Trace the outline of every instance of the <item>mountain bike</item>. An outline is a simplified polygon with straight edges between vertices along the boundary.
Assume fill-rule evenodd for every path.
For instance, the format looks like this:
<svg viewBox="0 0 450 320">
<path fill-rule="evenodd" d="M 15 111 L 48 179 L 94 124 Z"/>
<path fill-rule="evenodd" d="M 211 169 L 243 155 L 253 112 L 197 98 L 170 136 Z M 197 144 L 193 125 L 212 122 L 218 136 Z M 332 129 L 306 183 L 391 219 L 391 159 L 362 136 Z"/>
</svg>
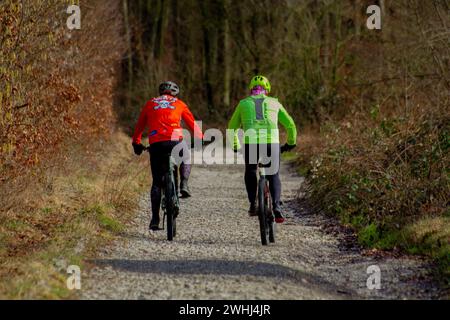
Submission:
<svg viewBox="0 0 450 320">
<path fill-rule="evenodd" d="M 163 229 L 166 228 L 168 241 L 173 241 L 173 238 L 176 237 L 177 228 L 176 227 L 176 220 L 179 214 L 180 207 L 179 203 L 178 186 L 178 173 L 177 166 L 172 156 L 169 153 L 167 156 L 167 165 L 164 169 L 162 195 L 161 208 L 164 214 L 163 221 Z M 149 153 L 150 149 L 148 146 L 147 150 Z M 165 225 L 167 221 L 167 227 Z"/>
<path fill-rule="evenodd" d="M 271 165 L 263 165 L 260 161 L 258 164 L 259 173 L 258 190 L 258 195 L 257 199 L 258 203 L 258 216 L 260 228 L 261 240 L 262 245 L 267 246 L 268 242 L 275 243 L 276 229 L 275 217 L 273 211 L 271 194 L 270 193 L 269 182 L 266 177 L 265 168 Z M 284 152 L 281 150 L 280 154 Z"/>
<path fill-rule="evenodd" d="M 268 239 L 270 243 L 275 243 L 275 238 L 276 228 L 275 219 L 272 208 L 272 201 L 269 187 L 269 183 L 266 177 L 265 170 L 265 166 L 260 163 L 258 165 L 259 170 L 258 193 L 258 216 L 260 228 L 261 240 L 262 245 L 268 245 Z"/>
</svg>

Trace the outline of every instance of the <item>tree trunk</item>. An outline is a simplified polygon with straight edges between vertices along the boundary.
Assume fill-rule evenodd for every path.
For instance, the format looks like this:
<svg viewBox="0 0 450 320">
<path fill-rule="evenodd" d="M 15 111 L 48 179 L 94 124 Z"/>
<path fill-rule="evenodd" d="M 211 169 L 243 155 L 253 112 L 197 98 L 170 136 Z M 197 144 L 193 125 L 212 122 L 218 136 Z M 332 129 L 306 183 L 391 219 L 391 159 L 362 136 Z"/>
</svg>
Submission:
<svg viewBox="0 0 450 320">
<path fill-rule="evenodd" d="M 154 54 L 155 58 L 159 59 L 162 55 L 164 50 L 164 45 L 165 35 L 167 24 L 168 5 L 168 1 L 161 0 L 160 4 L 159 5 L 159 13 L 157 29 Z"/>
<path fill-rule="evenodd" d="M 206 90 L 207 106 L 209 115 L 213 115 L 213 103 L 214 105 L 212 87 L 210 75 L 211 65 L 211 53 L 210 32 L 208 24 L 207 26 L 208 20 L 208 10 L 207 5 L 205 0 L 199 0 L 201 8 L 203 19 L 202 18 L 203 24 L 202 26 L 203 36 L 204 53 L 203 56 L 204 60 L 203 61 L 203 74 Z"/>
<path fill-rule="evenodd" d="M 163 0 L 147 0 L 147 9 L 149 13 L 151 24 L 151 28 L 150 32 L 151 32 L 150 44 L 149 49 L 150 49 L 152 53 L 149 58 L 150 58 L 154 59 L 156 50 L 158 39 L 158 30 L 161 8 L 161 1 Z"/>
<path fill-rule="evenodd" d="M 229 24 L 229 20 L 227 11 L 228 5 L 228 0 L 223 0 L 223 4 L 225 11 L 223 37 L 223 54 L 224 58 L 223 65 L 224 69 L 223 88 L 223 100 L 224 108 L 227 112 L 230 107 L 230 86 L 231 88 L 230 79 L 230 57 L 231 51 L 230 53 Z"/>
<path fill-rule="evenodd" d="M 126 36 L 127 46 L 127 59 L 128 63 L 127 67 L 128 79 L 127 78 L 128 86 L 128 93 L 126 96 L 126 104 L 128 109 L 131 106 L 130 93 L 132 89 L 133 85 L 133 64 L 131 34 L 129 20 L 128 0 L 123 0 L 124 23 Z"/>
</svg>

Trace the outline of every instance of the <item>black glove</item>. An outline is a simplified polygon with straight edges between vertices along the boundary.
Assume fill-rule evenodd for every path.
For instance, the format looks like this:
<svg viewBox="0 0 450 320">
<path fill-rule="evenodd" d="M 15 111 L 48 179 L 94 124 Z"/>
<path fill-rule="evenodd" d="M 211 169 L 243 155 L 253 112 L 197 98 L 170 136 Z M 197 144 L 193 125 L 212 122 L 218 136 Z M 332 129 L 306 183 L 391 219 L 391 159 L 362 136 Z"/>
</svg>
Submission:
<svg viewBox="0 0 450 320">
<path fill-rule="evenodd" d="M 286 144 L 281 147 L 281 153 L 287 152 L 292 150 L 297 146 L 295 145 L 290 145 L 286 143 Z"/>
<path fill-rule="evenodd" d="M 143 153 L 142 152 L 146 149 L 142 144 L 138 144 L 134 143 L 131 145 L 133 145 L 134 153 L 139 156 Z"/>
</svg>

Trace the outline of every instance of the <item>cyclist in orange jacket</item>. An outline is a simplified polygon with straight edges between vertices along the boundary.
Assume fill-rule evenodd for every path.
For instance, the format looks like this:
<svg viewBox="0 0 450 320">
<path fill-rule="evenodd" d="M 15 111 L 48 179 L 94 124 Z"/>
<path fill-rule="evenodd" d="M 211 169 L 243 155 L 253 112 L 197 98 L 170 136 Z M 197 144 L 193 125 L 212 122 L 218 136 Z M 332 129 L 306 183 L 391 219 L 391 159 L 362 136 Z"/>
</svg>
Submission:
<svg viewBox="0 0 450 320">
<path fill-rule="evenodd" d="M 181 119 L 193 133 L 195 138 L 203 140 L 203 135 L 201 129 L 196 123 L 193 115 L 186 104 L 181 100 L 177 98 L 180 91 L 178 85 L 170 81 L 160 84 L 159 91 L 160 96 L 152 99 L 147 102 L 142 110 L 134 132 L 132 143 L 136 155 L 141 155 L 145 148 L 141 143 L 142 134 L 147 127 L 150 131 L 149 136 L 151 167 L 153 180 L 151 192 L 152 216 L 149 229 L 154 231 L 159 229 L 160 218 L 159 214 L 161 202 L 161 196 L 163 172 L 167 158 L 167 154 L 171 154 L 173 148 L 180 143 L 184 143 L 182 156 L 183 160 L 180 166 L 180 192 L 182 196 L 186 198 L 191 196 L 188 185 L 188 181 L 191 169 L 190 159 L 190 155 L 187 144 L 183 140 L 183 134 L 181 124 Z"/>
</svg>

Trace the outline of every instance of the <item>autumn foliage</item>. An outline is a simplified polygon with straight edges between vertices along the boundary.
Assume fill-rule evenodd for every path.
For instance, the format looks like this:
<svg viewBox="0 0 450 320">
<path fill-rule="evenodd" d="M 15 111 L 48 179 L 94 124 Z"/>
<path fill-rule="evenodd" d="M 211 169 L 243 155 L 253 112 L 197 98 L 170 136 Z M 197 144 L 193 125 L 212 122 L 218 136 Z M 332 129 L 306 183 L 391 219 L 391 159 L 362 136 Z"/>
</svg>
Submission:
<svg viewBox="0 0 450 320">
<path fill-rule="evenodd" d="M 63 144 L 70 144 L 77 140 L 91 140 L 110 131 L 114 119 L 112 101 L 114 97 L 115 81 L 123 46 L 120 37 L 121 16 L 117 1 L 92 1 L 83 8 L 82 29 L 70 31 L 66 25 L 66 20 L 69 16 L 66 12 L 68 2 L 53 0 L 24 2 L 11 0 L 5 0 L 0 5 L 0 166 L 0 175 L 2 180 L 28 173 L 31 168 L 44 163 L 60 151 Z"/>
<path fill-rule="evenodd" d="M 113 207 L 123 205 L 111 200 L 112 196 L 128 195 L 129 190 L 122 187 L 124 180 L 130 187 L 130 171 L 124 172 L 123 167 L 133 167 L 120 162 L 129 162 L 128 140 L 116 132 L 114 105 L 116 88 L 120 77 L 121 58 L 124 51 L 120 1 L 80 1 L 82 16 L 81 30 L 69 30 L 65 22 L 69 16 L 66 11 L 70 1 L 50 0 L 22 1 L 6 0 L 0 2 L 0 261 L 0 297 L 55 297 L 51 284 L 63 286 L 53 265 L 53 257 L 74 255 L 73 241 L 81 235 L 83 243 L 98 233 L 104 221 L 112 221 Z M 39 278 L 48 280 L 42 287 L 36 284 Z M 23 290 L 30 282 L 35 290 Z M 105 152 L 116 157 L 105 159 Z M 127 206 L 133 197 L 127 196 Z M 127 140 L 126 146 L 117 141 Z"/>
</svg>

